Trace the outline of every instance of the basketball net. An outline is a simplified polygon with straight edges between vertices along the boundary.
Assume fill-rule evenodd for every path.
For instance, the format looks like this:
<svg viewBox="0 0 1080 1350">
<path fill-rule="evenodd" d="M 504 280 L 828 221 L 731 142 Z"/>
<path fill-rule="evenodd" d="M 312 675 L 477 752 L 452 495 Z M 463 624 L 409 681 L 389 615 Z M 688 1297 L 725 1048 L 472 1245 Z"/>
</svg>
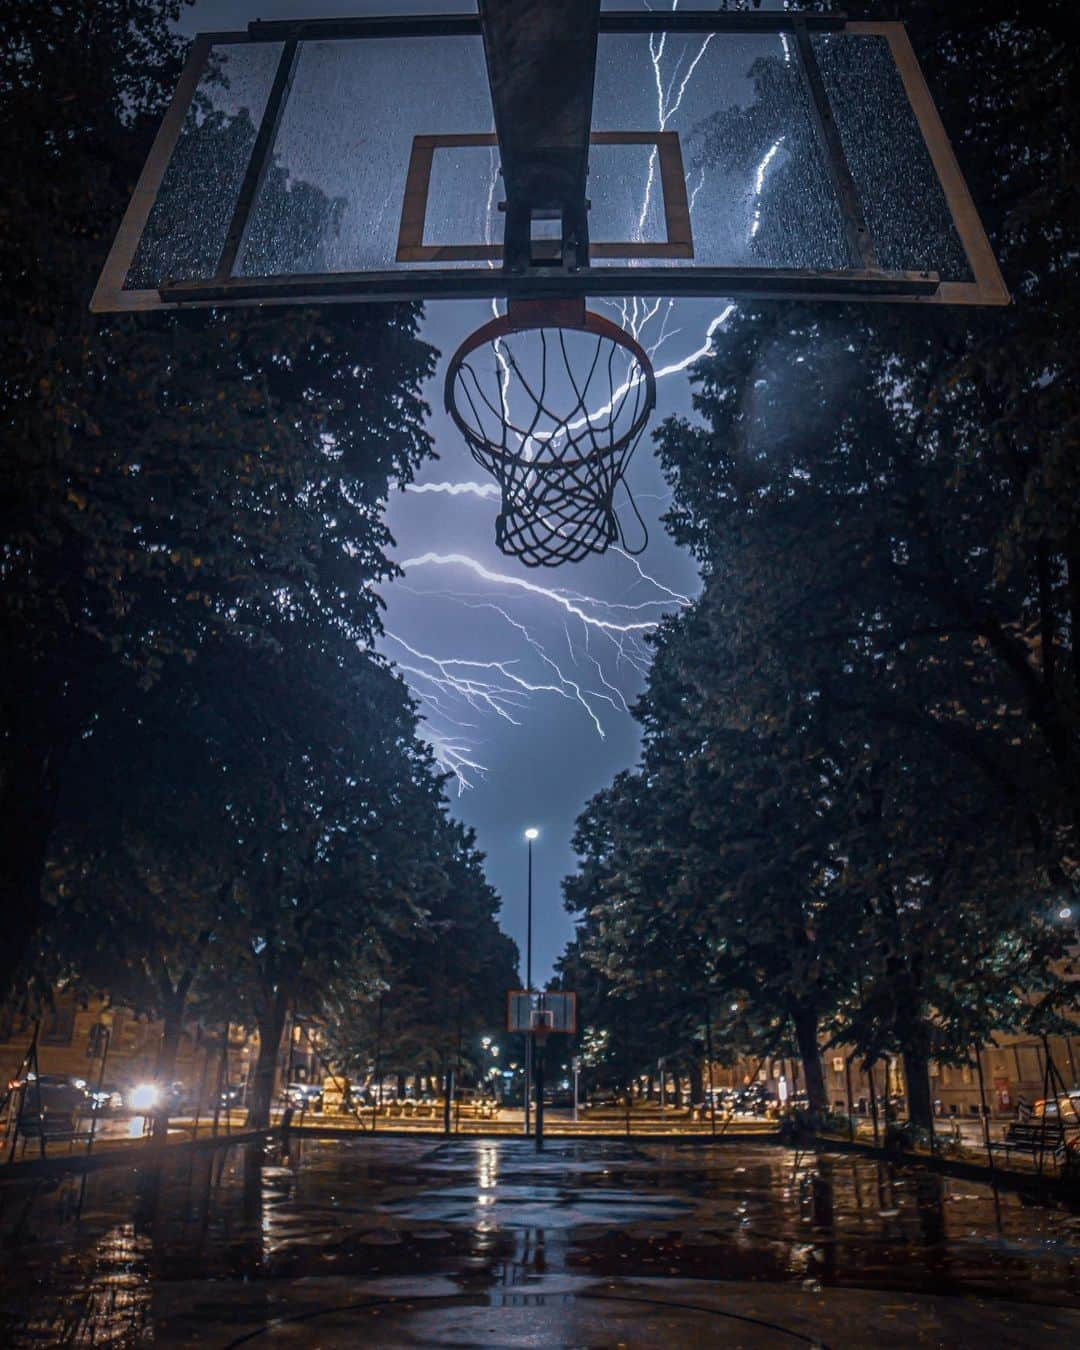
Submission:
<svg viewBox="0 0 1080 1350">
<path fill-rule="evenodd" d="M 474 458 L 499 483 L 501 504 L 495 535 L 500 549 L 530 567 L 555 566 L 604 551 L 617 541 L 629 553 L 641 553 L 646 543 L 629 548 L 614 507 L 614 496 L 655 405 L 655 377 L 649 357 L 632 336 L 604 317 L 586 311 L 583 301 L 512 301 L 507 313 L 482 326 L 464 342 L 450 362 L 445 385 L 446 408 L 467 441 Z M 647 542 L 644 525 L 627 488 L 627 496 Z"/>
</svg>

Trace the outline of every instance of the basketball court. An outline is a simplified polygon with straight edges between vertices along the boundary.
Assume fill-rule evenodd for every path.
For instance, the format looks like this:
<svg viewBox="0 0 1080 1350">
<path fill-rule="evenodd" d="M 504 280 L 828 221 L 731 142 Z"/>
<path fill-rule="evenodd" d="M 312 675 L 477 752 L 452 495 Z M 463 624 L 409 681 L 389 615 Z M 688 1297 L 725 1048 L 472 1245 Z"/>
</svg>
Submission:
<svg viewBox="0 0 1080 1350">
<path fill-rule="evenodd" d="M 553 1140 L 541 1155 L 525 1140 L 367 1140 L 239 1146 L 172 1159 L 159 1168 L 112 1168 L 91 1175 L 80 1201 L 78 1177 L 48 1188 L 7 1186 L 3 1222 L 8 1251 L 0 1278 L 0 1314 L 7 1344 L 128 1344 L 232 1346 L 666 1346 L 820 1347 L 861 1350 L 868 1338 L 885 1347 L 1072 1344 L 1078 1336 L 1076 1239 L 1070 1215 L 982 1185 L 857 1158 L 748 1145 L 726 1146 Z"/>
</svg>

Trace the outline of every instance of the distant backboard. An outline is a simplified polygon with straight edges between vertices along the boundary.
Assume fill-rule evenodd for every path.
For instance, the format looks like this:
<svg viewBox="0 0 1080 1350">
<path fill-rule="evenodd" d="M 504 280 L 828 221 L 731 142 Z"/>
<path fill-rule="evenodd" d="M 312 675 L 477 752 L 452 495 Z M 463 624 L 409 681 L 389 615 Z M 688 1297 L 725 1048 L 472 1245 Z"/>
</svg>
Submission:
<svg viewBox="0 0 1080 1350">
<path fill-rule="evenodd" d="M 468 297 L 536 298 L 617 295 L 786 296 L 960 304 L 1004 304 L 1008 294 L 902 25 L 849 23 L 836 15 L 671 11 L 599 15 L 587 171 L 588 255 L 583 267 L 558 266 L 539 220 L 528 266 L 504 270 L 505 187 L 480 16 L 270 22 L 197 38 L 92 300 L 96 312 L 189 306 Z"/>
<path fill-rule="evenodd" d="M 513 991 L 508 994 L 507 1030 L 511 1032 L 540 1031 L 550 1033 L 574 1035 L 576 1031 L 576 994 L 550 991 L 541 992 Z"/>
</svg>

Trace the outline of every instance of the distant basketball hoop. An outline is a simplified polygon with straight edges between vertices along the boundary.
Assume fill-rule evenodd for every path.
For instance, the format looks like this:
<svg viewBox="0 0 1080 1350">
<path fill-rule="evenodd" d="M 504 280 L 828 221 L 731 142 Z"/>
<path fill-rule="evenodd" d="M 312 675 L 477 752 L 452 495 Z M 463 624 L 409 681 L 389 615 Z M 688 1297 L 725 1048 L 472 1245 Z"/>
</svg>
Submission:
<svg viewBox="0 0 1080 1350">
<path fill-rule="evenodd" d="M 495 540 L 502 551 L 529 566 L 555 566 L 604 551 L 617 541 L 627 546 L 614 506 L 615 494 L 655 405 L 655 376 L 649 356 L 631 335 L 608 319 L 586 310 L 584 300 L 511 301 L 508 311 L 469 335 L 450 361 L 445 384 L 445 405 L 478 463 L 494 477 L 502 493 Z M 626 551 L 639 553 L 644 546 L 644 542 Z"/>
<path fill-rule="evenodd" d="M 553 1034 L 574 1035 L 577 1027 L 576 1010 L 576 994 L 559 991 L 532 992 L 521 990 L 508 992 L 507 1001 L 507 1028 L 508 1032 L 531 1033 L 541 1045 Z"/>
</svg>

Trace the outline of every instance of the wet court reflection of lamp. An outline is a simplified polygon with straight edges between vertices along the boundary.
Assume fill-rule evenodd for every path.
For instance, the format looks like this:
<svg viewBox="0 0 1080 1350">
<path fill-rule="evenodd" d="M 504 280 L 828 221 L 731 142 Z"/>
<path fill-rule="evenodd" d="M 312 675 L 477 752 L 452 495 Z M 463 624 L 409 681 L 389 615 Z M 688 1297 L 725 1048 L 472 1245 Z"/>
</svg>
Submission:
<svg viewBox="0 0 1080 1350">
<path fill-rule="evenodd" d="M 527 844 L 527 932 L 526 955 L 526 975 L 527 991 L 531 995 L 532 991 L 531 959 L 532 937 L 533 881 L 533 844 L 540 832 L 534 827 L 528 827 L 524 833 Z M 523 1132 L 527 1137 L 530 1133 L 530 1118 L 532 1070 L 532 1034 L 530 1030 L 526 1034 L 525 1057 L 525 1082 L 524 1123 Z M 531 1010 L 531 996 L 528 1005 Z"/>
</svg>

